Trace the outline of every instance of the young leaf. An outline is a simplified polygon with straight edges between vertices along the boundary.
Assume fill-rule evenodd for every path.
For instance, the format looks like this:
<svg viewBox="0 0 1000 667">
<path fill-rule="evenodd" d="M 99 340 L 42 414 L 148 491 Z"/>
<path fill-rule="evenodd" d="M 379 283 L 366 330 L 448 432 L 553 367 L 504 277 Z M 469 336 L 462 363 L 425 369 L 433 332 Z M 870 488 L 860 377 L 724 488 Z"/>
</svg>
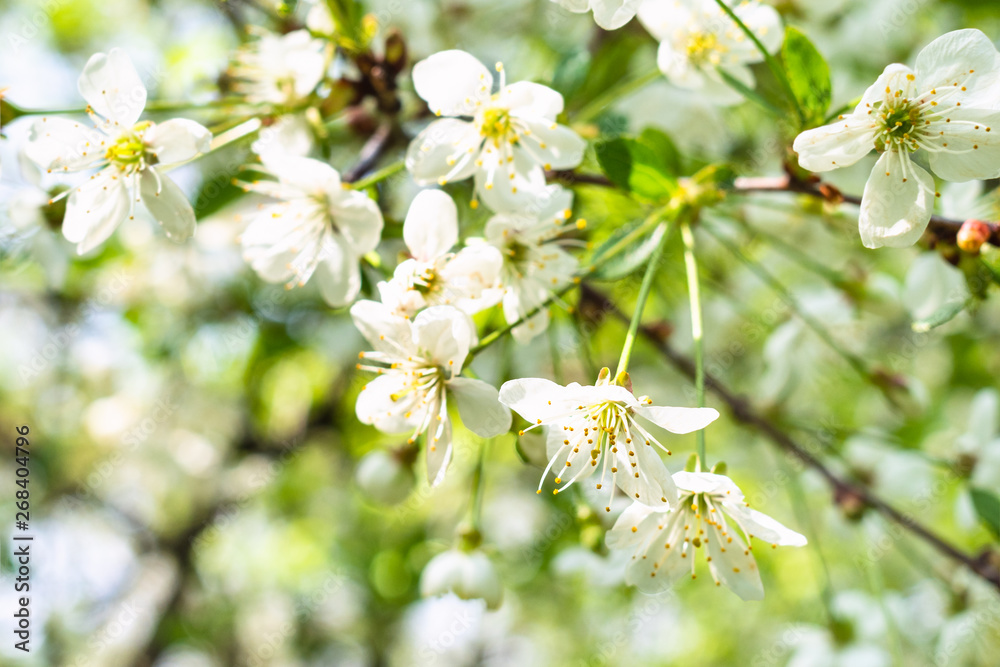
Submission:
<svg viewBox="0 0 1000 667">
<path fill-rule="evenodd" d="M 640 134 L 638 138 L 639 143 L 651 149 L 658 157 L 670 174 L 675 177 L 684 173 L 683 157 L 673 141 L 665 132 L 653 127 L 647 127 Z"/>
<path fill-rule="evenodd" d="M 603 262 L 600 267 L 592 275 L 593 279 L 613 281 L 626 277 L 644 265 L 656 247 L 665 230 L 661 226 L 652 233 L 641 236 L 630 245 L 619 252 L 612 258 Z M 594 253 L 593 263 L 600 263 L 602 254 L 615 245 L 642 223 L 620 228 L 613 233 Z"/>
<path fill-rule="evenodd" d="M 978 515 L 997 539 L 1000 539 L 1000 499 L 992 493 L 982 489 L 974 488 L 970 488 L 970 493 L 972 501 Z"/>
<path fill-rule="evenodd" d="M 939 308 L 927 318 L 913 322 L 910 328 L 915 332 L 920 333 L 924 333 L 932 329 L 947 323 L 953 319 L 960 313 L 965 310 L 969 304 L 969 300 L 955 299 L 948 301 Z"/>
<path fill-rule="evenodd" d="M 806 113 L 809 125 L 821 122 L 831 102 L 832 88 L 828 64 L 809 39 L 800 31 L 790 26 L 786 30 L 784 43 L 782 47 L 782 57 L 792 91 Z"/>
<path fill-rule="evenodd" d="M 633 139 L 625 138 L 617 138 L 598 147 L 597 154 L 598 160 L 604 172 L 615 185 L 644 199 L 652 201 L 661 201 L 669 197 L 674 193 L 676 185 L 666 160 L 651 148 Z"/>
</svg>

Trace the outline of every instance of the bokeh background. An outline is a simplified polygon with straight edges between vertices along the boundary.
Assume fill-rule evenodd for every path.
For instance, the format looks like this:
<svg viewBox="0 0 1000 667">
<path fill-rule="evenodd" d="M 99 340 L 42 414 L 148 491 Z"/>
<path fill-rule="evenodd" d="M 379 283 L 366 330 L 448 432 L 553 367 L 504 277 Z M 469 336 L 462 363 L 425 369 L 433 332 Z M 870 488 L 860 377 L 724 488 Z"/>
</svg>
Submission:
<svg viewBox="0 0 1000 667">
<path fill-rule="evenodd" d="M 364 380 L 353 368 L 364 343 L 344 311 L 329 310 L 312 287 L 291 291 L 261 282 L 241 260 L 237 238 L 254 201 L 228 184 L 251 153 L 241 143 L 173 173 L 195 203 L 200 226 L 189 244 L 175 245 L 141 214 L 125 224 L 99 252 L 80 259 L 58 233 L 58 213 L 37 208 L 57 179 L 41 181 L 17 160 L 29 123 L 23 118 L 2 128 L 0 199 L 0 480 L 2 553 L 0 664 L 187 667 L 234 665 L 750 665 L 754 666 L 1000 665 L 1000 603 L 995 589 L 879 516 L 832 494 L 824 481 L 724 414 L 707 432 L 710 457 L 723 460 L 754 506 L 809 536 L 806 549 L 759 550 L 766 600 L 748 604 L 703 577 L 651 598 L 623 585 L 623 562 L 604 548 L 604 533 L 614 519 L 589 492 L 535 495 L 539 474 L 528 442 L 504 436 L 485 444 L 483 544 L 504 581 L 504 603 L 492 612 L 479 600 L 420 598 L 418 580 L 427 560 L 450 546 L 467 507 L 480 441 L 459 428 L 455 461 L 442 488 L 428 489 L 420 468 L 387 484 L 358 483 L 358 463 L 367 453 L 404 444 L 357 422 L 352 405 Z M 855 211 L 777 195 L 728 198 L 705 224 L 779 278 L 797 303 L 873 371 L 865 379 L 797 317 L 787 295 L 776 293 L 707 233 L 701 232 L 708 369 L 849 479 L 858 480 L 971 555 L 997 544 L 969 500 L 970 479 L 996 493 L 1000 475 L 978 464 L 1000 446 L 995 391 L 1000 370 L 1000 298 L 987 264 L 928 249 L 865 251 L 857 238 Z M 0 7 L 0 89 L 21 108 L 80 107 L 75 80 L 90 54 L 121 46 L 133 57 L 155 100 L 209 100 L 249 24 L 282 31 L 300 24 L 307 8 L 260 0 L 5 0 Z M 552 84 L 566 95 L 570 119 L 620 76 L 654 68 L 655 44 L 636 22 L 612 34 L 546 0 L 370 0 L 381 33 L 398 27 L 414 60 L 446 48 L 466 48 L 485 62 L 502 60 L 510 76 Z M 787 21 L 810 35 L 832 66 L 836 105 L 858 96 L 889 62 L 908 62 L 925 43 L 950 29 L 973 27 L 1000 38 L 1000 9 L 990 3 L 919 0 L 786 0 L 775 3 Z M 660 80 L 612 104 L 579 131 L 604 136 L 656 127 L 666 132 L 693 162 L 730 161 L 744 174 L 779 174 L 782 136 L 774 124 L 749 105 L 721 110 Z M 547 334 L 522 347 L 505 340 L 475 361 L 476 373 L 493 383 L 526 375 L 587 382 L 618 357 L 626 326 L 612 318 L 596 322 L 572 294 Z M 32 432 L 32 653 L 13 651 L 10 622 L 15 424 Z M 646 314 L 682 353 L 691 349 L 681 248 L 674 239 Z M 691 383 L 640 342 L 633 360 L 633 382 L 662 405 L 692 405 Z M 578 187 L 574 214 L 588 220 L 593 242 L 642 215 L 637 206 L 606 188 Z M 416 190 L 404 173 L 379 189 L 387 222 L 383 257 L 391 267 L 400 248 L 400 222 Z M 320 143 L 337 169 L 356 164 L 367 121 L 360 113 L 331 123 Z M 947 189 L 940 205 L 949 216 L 998 218 L 989 183 Z M 595 286 L 630 313 L 639 278 L 626 262 Z M 874 157 L 832 176 L 845 192 L 860 193 Z M 911 324 L 968 299 L 968 307 L 942 326 L 916 333 Z M 680 469 L 695 440 L 674 436 L 671 470 Z M 462 205 L 463 229 L 476 230 L 483 216 Z M 218 127 L 228 119 L 196 111 L 182 114 Z M 891 378 L 895 406 L 871 377 Z M 403 79 L 404 114 L 419 104 Z M 498 313 L 481 315 L 483 329 L 500 325 Z"/>
</svg>

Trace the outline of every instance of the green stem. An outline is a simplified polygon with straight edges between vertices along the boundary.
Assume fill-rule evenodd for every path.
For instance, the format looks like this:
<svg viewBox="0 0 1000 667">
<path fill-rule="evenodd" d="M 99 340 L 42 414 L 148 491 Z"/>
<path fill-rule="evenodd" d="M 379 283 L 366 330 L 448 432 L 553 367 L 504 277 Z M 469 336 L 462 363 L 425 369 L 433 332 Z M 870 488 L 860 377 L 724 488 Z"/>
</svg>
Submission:
<svg viewBox="0 0 1000 667">
<path fill-rule="evenodd" d="M 481 530 L 482 503 L 484 493 L 483 474 L 486 449 L 491 440 L 482 440 L 479 450 L 479 454 L 476 466 L 473 472 L 471 482 L 471 491 L 469 515 L 469 521 L 473 529 L 478 532 Z"/>
<path fill-rule="evenodd" d="M 716 0 L 717 5 L 732 19 L 747 37 L 754 43 L 772 72 L 781 84 L 792 103 L 801 122 L 805 123 L 806 117 L 788 79 L 784 69 L 774 56 L 770 53 L 757 36 L 736 14 L 725 0 Z"/>
<path fill-rule="evenodd" d="M 748 100 L 758 105 L 771 114 L 778 117 L 782 117 L 784 113 L 760 94 L 731 75 L 721 68 L 717 68 L 717 72 L 724 82 Z"/>
<path fill-rule="evenodd" d="M 373 173 L 367 177 L 350 184 L 353 189 L 360 190 L 367 188 L 391 177 L 401 171 L 405 168 L 405 161 L 399 160 Z"/>
<path fill-rule="evenodd" d="M 646 269 L 640 288 L 632 318 L 629 326 L 616 372 L 615 377 L 628 370 L 632 350 L 634 346 L 645 305 L 652 287 L 663 252 L 671 235 L 672 226 L 668 220 L 660 224 L 657 230 L 661 236 L 648 261 Z"/>
<path fill-rule="evenodd" d="M 633 78 L 621 80 L 585 105 L 574 115 L 573 120 L 582 123 L 589 122 L 614 102 L 641 88 L 661 76 L 659 70 L 653 70 Z"/>
<path fill-rule="evenodd" d="M 692 337 L 694 345 L 694 356 L 696 372 L 695 382 L 697 407 L 705 407 L 705 380 L 703 338 L 703 323 L 699 284 L 698 267 L 695 252 L 695 239 L 689 222 L 686 220 L 681 223 L 681 233 L 684 246 L 684 255 L 691 314 Z M 704 471 L 709 468 L 707 460 L 705 433 L 702 428 L 696 432 L 697 445 L 701 467 Z"/>
</svg>

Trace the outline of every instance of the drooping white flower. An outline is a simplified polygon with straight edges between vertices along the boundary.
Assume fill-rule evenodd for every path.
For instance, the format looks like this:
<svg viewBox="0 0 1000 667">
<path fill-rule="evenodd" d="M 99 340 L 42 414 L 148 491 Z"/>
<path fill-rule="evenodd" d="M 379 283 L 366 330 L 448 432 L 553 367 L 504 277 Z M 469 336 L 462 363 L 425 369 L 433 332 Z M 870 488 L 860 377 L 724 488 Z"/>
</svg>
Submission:
<svg viewBox="0 0 1000 667">
<path fill-rule="evenodd" d="M 802 167 L 819 173 L 854 164 L 874 150 L 881 154 L 865 186 L 859 219 L 860 235 L 866 248 L 910 246 L 920 238 L 931 216 L 937 191 L 932 175 L 913 160 L 912 153 L 925 152 L 931 171 L 943 180 L 962 181 L 1000 177 L 1000 58 L 992 42 L 981 31 L 969 29 L 950 32 L 928 44 L 918 55 L 913 69 L 900 64 L 891 64 L 865 93 L 855 110 L 831 124 L 803 132 L 793 143 Z"/>
<path fill-rule="evenodd" d="M 419 193 L 412 202 L 403 226 L 403 237 L 412 256 L 398 265 L 391 280 L 378 285 L 382 301 L 400 315 L 411 317 L 423 308 L 432 305 L 452 305 L 471 315 L 493 305 L 499 300 L 501 293 L 495 286 L 503 261 L 499 251 L 490 245 L 478 244 L 463 248 L 457 252 L 450 252 L 458 241 L 458 211 L 451 197 L 439 190 L 426 190 Z"/>
<path fill-rule="evenodd" d="M 638 18 L 650 33 L 660 42 L 657 58 L 658 67 L 673 84 L 682 88 L 701 91 L 714 101 L 725 104 L 737 103 L 744 98 L 729 87 L 719 73 L 719 69 L 750 88 L 756 83 L 749 65 L 763 61 L 763 56 L 756 46 L 714 0 L 651 0 L 640 4 Z M 783 37 L 780 17 L 775 9 L 756 0 L 730 3 L 735 13 L 755 34 L 769 52 L 774 52 L 780 47 Z"/>
<path fill-rule="evenodd" d="M 519 321 L 546 302 L 554 293 L 572 281 L 578 269 L 578 261 L 555 242 L 568 228 L 567 222 L 571 214 L 572 192 L 557 186 L 550 186 L 544 195 L 538 199 L 536 212 L 497 214 L 488 221 L 485 230 L 486 241 L 500 251 L 503 260 L 500 281 L 504 291 L 502 305 L 507 322 Z M 545 330 L 549 322 L 548 309 L 542 309 L 511 331 L 515 339 L 524 343 Z M 584 226 L 581 220 L 576 227 Z"/>
<path fill-rule="evenodd" d="M 600 468 L 600 479 L 595 488 L 601 489 L 609 471 L 613 482 L 611 497 L 616 485 L 632 499 L 657 507 L 670 507 L 677 499 L 677 489 L 654 446 L 670 453 L 640 422 L 639 417 L 673 433 L 683 434 L 704 428 L 719 416 L 716 410 L 709 408 L 657 407 L 647 396 L 636 398 L 627 387 L 609 383 L 609 369 L 603 369 L 596 385 L 582 386 L 574 382 L 565 387 L 542 378 L 527 378 L 508 381 L 500 389 L 500 401 L 532 423 L 528 430 L 540 426 L 547 427 L 547 454 L 550 459 L 539 484 L 539 493 L 546 476 L 555 468 L 556 484 L 566 483 L 553 492 L 558 493 L 577 481 L 588 478 Z"/>
<path fill-rule="evenodd" d="M 644 0 L 552 0 L 568 10 L 577 13 L 584 13 L 592 10 L 595 22 L 606 30 L 614 30 L 623 26 L 631 20 Z"/>
<path fill-rule="evenodd" d="M 338 307 L 350 303 L 358 294 L 361 283 L 359 258 L 375 249 L 381 237 L 383 218 L 377 204 L 364 193 L 344 188 L 337 171 L 325 163 L 308 158 L 267 153 L 262 158 L 264 171 L 275 177 L 276 181 L 262 180 L 244 184 L 245 189 L 267 195 L 282 201 L 261 206 L 241 238 L 245 258 L 262 279 L 271 282 L 288 282 L 289 287 L 306 284 L 314 274 L 323 297 L 331 306 Z"/>
<path fill-rule="evenodd" d="M 459 376 L 471 346 L 476 343 L 476 334 L 469 316 L 452 306 L 432 306 L 422 311 L 411 321 L 392 312 L 386 305 L 372 301 L 358 301 L 350 310 L 356 326 L 376 350 L 359 354 L 363 362 L 358 368 L 379 374 L 359 394 L 356 405 L 357 416 L 362 423 L 370 424 L 387 433 L 411 432 L 410 443 L 425 432 L 428 479 L 432 486 L 441 483 L 452 454 L 452 431 L 448 413 L 448 400 L 455 401 L 465 426 L 481 437 L 494 437 L 509 430 L 511 419 L 509 410 L 499 403 L 497 390 L 486 382 Z"/>
<path fill-rule="evenodd" d="M 252 103 L 268 103 L 293 106 L 311 94 L 324 76 L 329 60 L 327 43 L 320 39 L 313 38 L 308 30 L 298 30 L 282 35 L 264 33 L 257 39 L 246 44 L 237 50 L 229 72 L 234 80 L 234 91 L 244 96 Z"/>
<path fill-rule="evenodd" d="M 514 210 L 526 207 L 545 186 L 544 169 L 569 169 L 582 162 L 585 143 L 574 131 L 555 122 L 563 107 L 563 98 L 559 93 L 545 86 L 529 82 L 506 83 L 505 73 L 500 63 L 495 66 L 500 75 L 499 91 L 493 95 L 493 77 L 490 71 L 471 55 L 463 51 L 448 50 L 433 55 L 413 66 L 413 81 L 417 92 L 436 115 L 446 117 L 433 122 L 410 143 L 405 164 L 418 184 L 443 184 L 474 177 L 477 194 L 493 211 Z"/>
<path fill-rule="evenodd" d="M 465 600 L 482 599 L 486 602 L 488 609 L 498 609 L 501 603 L 503 590 L 499 574 L 487 555 L 478 549 L 467 550 L 459 549 L 451 549 L 437 555 L 428 562 L 421 576 L 420 585 L 421 594 L 425 597 L 437 596 L 452 593 Z"/>
<path fill-rule="evenodd" d="M 86 183 L 70 190 L 62 231 L 66 239 L 77 244 L 78 254 L 84 254 L 105 241 L 126 217 L 132 218 L 136 202 L 142 202 L 172 240 L 183 241 L 193 234 L 196 222 L 193 209 L 181 189 L 163 173 L 161 167 L 182 163 L 209 149 L 211 133 L 195 121 L 176 119 L 157 124 L 150 121 L 137 122 L 146 104 L 147 91 L 128 56 L 119 49 L 113 49 L 107 54 L 99 53 L 90 57 L 78 82 L 79 91 L 88 103 L 88 112 L 94 122 L 93 129 L 70 119 L 43 117 L 32 125 L 25 154 L 45 171 L 73 172 L 101 168 Z"/>
<path fill-rule="evenodd" d="M 636 502 L 623 512 L 606 538 L 608 548 L 633 551 L 633 558 L 626 570 L 626 582 L 646 592 L 660 592 L 688 572 L 695 579 L 695 553 L 703 547 L 712 577 L 717 585 L 724 584 L 745 601 L 763 599 L 764 592 L 756 562 L 751 552 L 750 539 L 754 536 L 773 545 L 802 546 L 807 543 L 805 537 L 787 528 L 769 516 L 749 508 L 740 489 L 726 476 L 710 473 L 679 472 L 673 475 L 673 480 L 681 494 L 675 509 L 650 507 Z"/>
</svg>

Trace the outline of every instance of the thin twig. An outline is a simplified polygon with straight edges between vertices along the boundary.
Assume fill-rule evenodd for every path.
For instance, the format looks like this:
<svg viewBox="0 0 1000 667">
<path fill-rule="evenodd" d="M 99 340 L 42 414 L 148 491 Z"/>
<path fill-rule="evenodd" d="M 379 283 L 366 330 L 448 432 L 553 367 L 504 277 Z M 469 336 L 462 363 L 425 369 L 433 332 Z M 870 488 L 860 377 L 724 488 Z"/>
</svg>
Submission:
<svg viewBox="0 0 1000 667">
<path fill-rule="evenodd" d="M 352 183 L 358 180 L 371 171 L 392 144 L 394 126 L 391 121 L 384 121 L 366 142 L 359 153 L 359 159 L 357 163 L 343 174 L 343 182 Z"/>
</svg>

